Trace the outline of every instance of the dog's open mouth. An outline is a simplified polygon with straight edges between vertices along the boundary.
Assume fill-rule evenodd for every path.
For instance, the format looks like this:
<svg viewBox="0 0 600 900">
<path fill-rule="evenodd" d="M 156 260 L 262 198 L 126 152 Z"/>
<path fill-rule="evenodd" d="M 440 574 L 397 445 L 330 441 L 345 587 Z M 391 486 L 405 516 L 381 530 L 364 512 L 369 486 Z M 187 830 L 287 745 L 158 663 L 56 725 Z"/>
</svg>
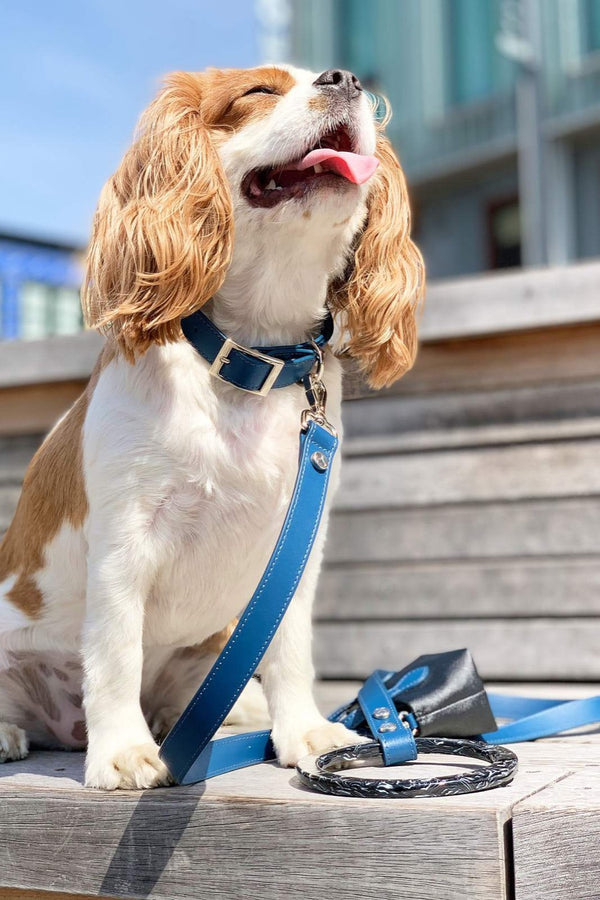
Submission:
<svg viewBox="0 0 600 900">
<path fill-rule="evenodd" d="M 299 159 L 290 162 L 276 168 L 261 168 L 253 170 L 246 175 L 242 183 L 242 191 L 251 205 L 259 207 L 272 207 L 285 200 L 303 197 L 309 191 L 318 186 L 335 185 L 344 180 L 360 185 L 369 179 L 377 167 L 379 161 L 373 156 L 365 156 L 354 152 L 351 137 L 343 126 L 339 127 L 323 136 L 315 147 Z"/>
</svg>

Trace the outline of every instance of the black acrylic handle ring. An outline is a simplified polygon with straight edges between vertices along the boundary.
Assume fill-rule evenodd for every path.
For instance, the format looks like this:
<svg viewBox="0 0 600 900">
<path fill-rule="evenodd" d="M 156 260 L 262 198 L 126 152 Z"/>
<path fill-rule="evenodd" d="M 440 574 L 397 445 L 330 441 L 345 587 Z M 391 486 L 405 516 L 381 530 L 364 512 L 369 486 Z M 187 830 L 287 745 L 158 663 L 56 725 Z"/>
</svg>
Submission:
<svg viewBox="0 0 600 900">
<path fill-rule="evenodd" d="M 340 770 L 351 768 L 353 763 L 380 766 L 384 764 L 379 742 L 370 742 L 333 750 L 314 758 L 307 757 L 299 761 L 296 771 L 302 783 L 313 790 L 338 796 L 366 798 L 396 798 L 452 796 L 487 790 L 509 784 L 516 773 L 518 762 L 517 756 L 505 747 L 486 744 L 482 741 L 430 737 L 416 739 L 418 754 L 440 754 L 472 758 L 484 761 L 488 765 L 473 767 L 462 773 L 428 779 L 360 778 L 354 775 L 340 774 Z"/>
</svg>

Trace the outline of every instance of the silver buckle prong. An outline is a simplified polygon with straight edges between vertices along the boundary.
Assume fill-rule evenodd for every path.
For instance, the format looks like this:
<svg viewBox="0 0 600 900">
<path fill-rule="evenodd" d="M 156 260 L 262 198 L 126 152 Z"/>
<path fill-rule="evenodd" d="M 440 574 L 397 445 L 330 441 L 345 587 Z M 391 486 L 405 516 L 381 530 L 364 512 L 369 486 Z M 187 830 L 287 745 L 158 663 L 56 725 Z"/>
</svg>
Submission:
<svg viewBox="0 0 600 900">
<path fill-rule="evenodd" d="M 275 358 L 239 344 L 227 337 L 209 369 L 210 374 L 218 379 L 231 384 L 221 373 L 224 366 L 230 362 L 229 356 L 233 349 L 269 364 L 272 367 L 260 389 L 254 390 L 235 385 L 248 393 L 260 396 L 266 396 L 273 386 L 284 366 L 284 360 Z"/>
</svg>

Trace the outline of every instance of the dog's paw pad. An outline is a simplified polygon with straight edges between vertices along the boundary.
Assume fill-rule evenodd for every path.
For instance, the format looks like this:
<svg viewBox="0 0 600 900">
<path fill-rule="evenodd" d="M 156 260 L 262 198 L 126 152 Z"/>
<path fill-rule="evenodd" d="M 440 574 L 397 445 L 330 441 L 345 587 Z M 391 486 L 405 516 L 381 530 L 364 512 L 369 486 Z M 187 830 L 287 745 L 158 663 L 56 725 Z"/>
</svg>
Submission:
<svg viewBox="0 0 600 900">
<path fill-rule="evenodd" d="M 158 755 L 158 746 L 152 742 L 123 748 L 107 759 L 95 759 L 92 754 L 87 761 L 85 782 L 86 786 L 107 790 L 124 789 L 143 789 L 167 785 L 172 783 L 168 770 Z"/>
<path fill-rule="evenodd" d="M 5 762 L 23 759 L 27 756 L 29 751 L 28 740 L 25 731 L 16 725 L 0 722 L 0 763 Z"/>
</svg>

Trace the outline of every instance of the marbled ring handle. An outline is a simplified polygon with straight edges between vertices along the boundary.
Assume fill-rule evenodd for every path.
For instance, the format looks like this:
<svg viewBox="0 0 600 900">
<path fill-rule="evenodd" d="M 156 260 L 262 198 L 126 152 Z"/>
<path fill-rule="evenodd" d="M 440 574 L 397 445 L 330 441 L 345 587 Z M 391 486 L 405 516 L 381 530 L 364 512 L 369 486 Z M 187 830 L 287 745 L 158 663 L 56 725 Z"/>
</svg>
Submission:
<svg viewBox="0 0 600 900">
<path fill-rule="evenodd" d="M 482 741 L 446 738 L 427 737 L 416 739 L 418 754 L 441 754 L 471 758 L 484 761 L 487 765 L 472 767 L 462 773 L 428 779 L 361 778 L 351 775 L 340 774 L 341 769 L 355 768 L 355 764 L 383 766 L 383 759 L 379 742 L 370 742 L 330 751 L 318 757 L 307 757 L 299 761 L 296 771 L 302 783 L 314 790 L 338 796 L 366 798 L 398 798 L 451 796 L 482 791 L 510 784 L 517 770 L 518 758 L 512 751 L 502 746 L 491 746 Z"/>
</svg>

